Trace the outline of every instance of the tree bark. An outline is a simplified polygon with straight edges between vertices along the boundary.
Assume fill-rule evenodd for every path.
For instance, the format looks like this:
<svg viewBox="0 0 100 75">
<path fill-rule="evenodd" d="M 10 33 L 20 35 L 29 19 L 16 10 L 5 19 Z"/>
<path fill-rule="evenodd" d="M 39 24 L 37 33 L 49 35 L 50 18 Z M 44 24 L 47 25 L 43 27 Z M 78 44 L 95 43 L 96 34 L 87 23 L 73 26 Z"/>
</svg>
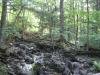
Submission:
<svg viewBox="0 0 100 75">
<path fill-rule="evenodd" d="M 96 10 L 99 11 L 100 9 L 100 0 L 96 0 Z"/>
<path fill-rule="evenodd" d="M 1 19 L 0 32 L 0 44 L 3 40 L 2 34 L 3 30 L 3 29 L 6 24 L 7 18 L 6 19 L 7 15 L 7 4 L 8 0 L 2 0 L 2 12 Z"/>
<path fill-rule="evenodd" d="M 61 34 L 64 33 L 64 11 L 63 4 L 64 0 L 60 0 L 60 24 L 61 28 L 60 32 Z"/>
<path fill-rule="evenodd" d="M 89 0 L 87 0 L 87 51 L 89 48 Z"/>
<path fill-rule="evenodd" d="M 64 31 L 64 0 L 60 0 L 60 40 L 64 41 L 62 40 L 64 40 L 64 35 L 63 37 Z"/>
<path fill-rule="evenodd" d="M 99 14 L 98 12 L 100 9 L 100 0 L 96 0 L 95 8 L 97 12 L 96 11 L 97 18 L 96 19 L 97 23 L 94 29 L 96 30 L 94 30 L 97 35 L 98 31 L 99 21 L 99 16 L 98 18 Z"/>
</svg>

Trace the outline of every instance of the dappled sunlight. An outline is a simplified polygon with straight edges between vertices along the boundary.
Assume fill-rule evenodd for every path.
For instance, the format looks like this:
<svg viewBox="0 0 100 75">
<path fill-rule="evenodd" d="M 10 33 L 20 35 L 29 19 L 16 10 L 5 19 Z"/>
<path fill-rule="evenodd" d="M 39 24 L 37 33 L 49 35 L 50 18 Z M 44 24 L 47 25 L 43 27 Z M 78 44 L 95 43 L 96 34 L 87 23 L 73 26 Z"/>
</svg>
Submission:
<svg viewBox="0 0 100 75">
<path fill-rule="evenodd" d="M 100 75 L 100 0 L 0 0 L 0 52 L 0 75 Z"/>
</svg>

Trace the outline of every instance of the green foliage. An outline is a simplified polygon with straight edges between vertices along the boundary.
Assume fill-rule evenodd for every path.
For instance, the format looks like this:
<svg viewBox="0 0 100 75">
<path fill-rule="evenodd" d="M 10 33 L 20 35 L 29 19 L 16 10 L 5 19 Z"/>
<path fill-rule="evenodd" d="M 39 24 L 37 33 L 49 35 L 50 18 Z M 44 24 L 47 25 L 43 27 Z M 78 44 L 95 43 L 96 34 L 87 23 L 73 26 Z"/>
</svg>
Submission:
<svg viewBox="0 0 100 75">
<path fill-rule="evenodd" d="M 15 36 L 20 38 L 20 34 L 16 27 L 14 26 L 9 26 L 5 28 L 3 32 L 3 37 L 6 39 L 13 39 L 14 36 L 15 38 Z"/>
<path fill-rule="evenodd" d="M 63 34 L 66 40 L 73 40 L 75 38 L 75 34 L 74 33 L 73 34 L 71 30 L 67 30 L 63 32 L 65 33 Z M 60 31 L 59 33 L 60 28 L 54 28 L 52 31 L 52 35 L 55 40 L 58 39 L 59 39 L 60 35 Z M 64 28 L 67 29 L 69 28 Z"/>
<path fill-rule="evenodd" d="M 100 49 L 100 35 L 98 34 L 91 34 L 93 35 L 89 35 L 89 47 L 95 48 L 96 49 Z M 84 45 L 87 44 L 87 35 L 85 34 L 83 35 L 81 35 L 79 39 L 80 39 L 80 45 Z"/>
<path fill-rule="evenodd" d="M 100 72 L 100 61 L 94 61 L 93 64 L 94 69 L 98 72 Z"/>
<path fill-rule="evenodd" d="M 4 36 L 4 38 L 10 38 L 14 36 L 20 37 L 20 33 L 18 33 L 26 30 L 29 31 L 39 31 L 43 34 L 51 35 L 48 33 L 51 26 L 52 30 L 52 35 L 54 39 L 59 39 L 60 34 L 59 29 L 60 31 L 60 22 L 59 18 L 60 13 L 59 9 L 60 2 L 57 0 L 24 0 L 12 0 L 11 6 L 8 15 L 8 21 L 11 25 L 8 24 L 7 27 L 5 27 L 3 32 Z M 74 42 L 76 38 L 76 33 L 80 36 L 79 41 L 80 39 L 80 44 L 84 44 L 83 45 L 87 43 L 87 34 L 86 36 L 87 30 L 87 14 L 86 5 L 87 5 L 85 1 L 83 0 L 65 0 L 64 3 L 64 29 L 65 27 L 64 33 L 65 39 L 69 41 L 73 41 Z M 94 33 L 91 35 L 89 35 L 90 46 L 92 47 L 99 48 L 100 46 L 99 47 L 100 42 L 100 38 L 99 34 L 95 34 L 93 34 L 97 32 L 98 33 L 100 32 L 100 15 L 100 11 L 97 11 L 94 6 L 95 4 L 96 6 L 96 1 L 89 1 L 89 6 L 90 4 L 89 11 L 90 9 L 88 16 L 89 14 L 89 34 Z M 20 12 L 20 10 L 23 5 L 22 11 Z M 11 22 L 15 22 L 16 23 L 11 23 Z M 77 30 L 77 26 L 78 28 L 78 33 Z M 18 16 L 19 11 L 20 13 Z M 0 9 L 1 11 L 1 6 Z M 78 15 L 78 19 L 77 17 Z"/>
<path fill-rule="evenodd" d="M 7 68 L 5 64 L 1 63 L 0 64 L 0 75 L 7 75 Z"/>
<path fill-rule="evenodd" d="M 37 75 L 37 73 L 41 66 L 42 65 L 33 63 L 32 71 L 32 75 Z"/>
</svg>

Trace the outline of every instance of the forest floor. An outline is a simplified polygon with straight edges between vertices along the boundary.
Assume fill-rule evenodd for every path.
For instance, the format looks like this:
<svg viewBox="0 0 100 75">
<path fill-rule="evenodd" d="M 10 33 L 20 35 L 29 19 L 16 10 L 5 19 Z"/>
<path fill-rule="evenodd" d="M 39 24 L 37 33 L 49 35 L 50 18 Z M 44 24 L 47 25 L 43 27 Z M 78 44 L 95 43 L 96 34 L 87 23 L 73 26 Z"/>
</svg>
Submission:
<svg viewBox="0 0 100 75">
<path fill-rule="evenodd" d="M 99 57 L 90 56 L 91 53 L 87 53 L 87 54 L 83 52 L 76 52 L 77 50 L 74 45 L 71 45 L 64 48 L 61 45 L 57 44 L 58 42 L 52 45 L 52 43 L 48 40 L 43 40 L 39 41 L 35 40 L 31 41 L 25 40 L 23 41 L 19 41 L 12 43 L 10 43 L 6 50 L 0 50 L 0 62 L 4 63 L 6 67 L 6 70 L 4 66 L 3 65 L 3 69 L 4 70 L 0 69 L 1 70 L 5 72 L 1 72 L 0 75 L 96 75 L 100 75 L 100 73 L 96 72 L 94 68 L 93 67 L 93 62 L 95 61 L 94 57 L 95 58 L 99 59 Z M 6 74 L 5 73 L 6 71 Z"/>
</svg>

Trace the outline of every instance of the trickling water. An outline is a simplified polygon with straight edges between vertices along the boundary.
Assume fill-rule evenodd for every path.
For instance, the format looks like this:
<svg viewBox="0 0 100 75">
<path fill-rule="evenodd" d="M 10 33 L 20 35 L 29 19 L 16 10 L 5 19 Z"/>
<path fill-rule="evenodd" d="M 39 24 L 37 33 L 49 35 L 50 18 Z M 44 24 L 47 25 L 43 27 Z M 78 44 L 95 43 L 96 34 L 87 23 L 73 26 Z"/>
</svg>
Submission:
<svg viewBox="0 0 100 75">
<path fill-rule="evenodd" d="M 28 64 L 24 63 L 24 65 L 19 67 L 21 68 L 23 74 L 28 75 L 32 75 L 32 64 Z M 45 54 L 42 53 L 34 55 L 34 63 L 38 63 L 43 64 L 44 62 L 43 57 L 44 59 L 44 55 Z"/>
<path fill-rule="evenodd" d="M 42 53 L 40 54 L 34 55 L 34 63 L 38 63 L 43 64 L 44 62 L 44 54 Z"/>
<path fill-rule="evenodd" d="M 32 64 L 25 64 L 23 68 L 24 71 L 30 71 L 32 68 Z"/>
<path fill-rule="evenodd" d="M 22 68 L 22 72 L 26 74 L 27 75 L 32 75 L 32 64 L 26 64 L 26 62 Z"/>
<path fill-rule="evenodd" d="M 79 57 L 81 58 L 77 57 L 76 56 L 75 61 L 72 61 L 72 56 L 71 58 L 67 58 L 62 55 L 64 54 L 60 54 L 60 57 L 58 52 L 52 53 L 54 54 L 50 53 L 45 53 L 37 52 L 33 54 L 32 53 L 34 52 L 30 51 L 34 48 L 32 46 L 31 48 L 26 46 L 25 45 L 25 49 L 24 51 L 21 47 L 21 49 L 18 47 L 14 47 L 10 48 L 11 53 L 10 51 L 9 55 L 12 54 L 17 56 L 13 57 L 11 56 L 9 59 L 9 64 L 8 69 L 9 67 L 9 73 L 12 75 L 32 75 L 32 70 L 34 73 L 36 69 L 37 72 L 35 72 L 41 75 L 63 75 L 61 74 L 66 75 L 73 75 L 71 74 L 76 75 L 100 75 L 100 73 L 94 74 L 91 72 L 94 70 L 91 70 L 91 66 L 88 66 L 90 61 L 86 59 L 83 57 Z M 19 59 L 14 58 L 16 57 Z M 35 66 L 35 69 L 33 69 L 34 67 Z M 23 47 L 23 45 L 20 46 Z M 88 57 L 84 56 L 86 57 L 86 58 Z M 63 59 L 64 57 L 64 61 Z M 35 65 L 33 65 L 34 63 Z M 19 54 L 20 53 L 22 54 Z M 38 63 L 40 64 L 37 64 Z"/>
</svg>

